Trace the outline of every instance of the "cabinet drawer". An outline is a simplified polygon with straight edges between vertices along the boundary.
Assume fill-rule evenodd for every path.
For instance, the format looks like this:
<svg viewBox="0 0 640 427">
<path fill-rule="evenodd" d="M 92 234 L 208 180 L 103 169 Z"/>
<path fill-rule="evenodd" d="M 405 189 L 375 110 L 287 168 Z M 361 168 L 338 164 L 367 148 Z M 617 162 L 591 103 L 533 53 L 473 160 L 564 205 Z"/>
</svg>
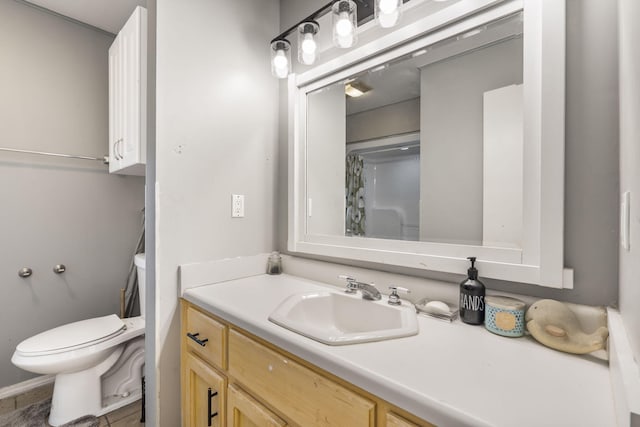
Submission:
<svg viewBox="0 0 640 427">
<path fill-rule="evenodd" d="M 375 403 L 351 391 L 339 384 L 235 331 L 229 330 L 229 374 L 257 396 L 263 396 L 273 407 L 277 408 L 296 424 L 307 427 L 316 426 L 342 426 L 346 427 L 375 426 Z"/>
<path fill-rule="evenodd" d="M 226 330 L 226 326 L 203 313 L 188 305 L 186 311 L 186 323 L 184 340 L 185 340 L 187 349 L 192 352 L 197 354 L 209 363 L 222 369 L 226 368 L 225 340 Z"/>
</svg>

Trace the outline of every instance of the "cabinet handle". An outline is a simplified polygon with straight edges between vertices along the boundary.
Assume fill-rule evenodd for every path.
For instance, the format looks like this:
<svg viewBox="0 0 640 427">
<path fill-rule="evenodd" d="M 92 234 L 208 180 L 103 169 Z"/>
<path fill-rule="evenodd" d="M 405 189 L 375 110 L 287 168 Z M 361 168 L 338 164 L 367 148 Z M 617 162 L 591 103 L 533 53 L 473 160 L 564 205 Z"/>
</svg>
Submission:
<svg viewBox="0 0 640 427">
<path fill-rule="evenodd" d="M 118 160 L 122 159 L 122 157 L 120 154 L 119 146 L 122 141 L 122 138 L 121 138 L 117 140 L 116 141 L 113 148 L 114 152 L 114 157 Z"/>
<path fill-rule="evenodd" d="M 197 338 L 200 334 L 198 333 L 194 334 L 190 333 L 187 333 L 187 337 L 188 337 L 200 345 L 204 347 L 208 341 L 207 337 L 203 340 L 199 340 L 201 339 Z"/>
<path fill-rule="evenodd" d="M 212 399 L 213 397 L 218 395 L 218 392 L 213 392 L 211 388 L 208 388 L 208 427 L 212 426 L 212 419 L 219 414 L 216 412 L 212 414 Z"/>
<path fill-rule="evenodd" d="M 122 148 L 123 138 L 120 138 L 118 146 L 118 150 L 119 158 L 121 159 L 125 158 L 124 157 L 122 153 Z"/>
</svg>

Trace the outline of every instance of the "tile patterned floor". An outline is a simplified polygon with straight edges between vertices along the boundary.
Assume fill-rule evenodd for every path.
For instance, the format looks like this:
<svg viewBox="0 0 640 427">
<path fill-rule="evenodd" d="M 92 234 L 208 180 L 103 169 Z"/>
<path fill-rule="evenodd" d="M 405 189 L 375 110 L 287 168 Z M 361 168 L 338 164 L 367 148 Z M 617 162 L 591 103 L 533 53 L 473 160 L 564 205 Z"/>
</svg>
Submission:
<svg viewBox="0 0 640 427">
<path fill-rule="evenodd" d="M 97 418 L 90 416 L 72 422 L 64 425 L 63 427 L 143 427 L 145 424 L 140 422 L 141 414 L 141 406 L 139 401 Z M 10 412 L 0 415 L 0 427 L 49 427 L 47 420 L 49 414 L 51 401 L 48 398 L 28 405 Z"/>
<path fill-rule="evenodd" d="M 0 427 L 50 427 L 47 421 L 50 410 L 53 382 L 36 388 L 17 396 L 0 399 Z M 140 422 L 141 416 L 141 403 L 139 401 L 97 418 L 92 416 L 86 417 L 64 425 L 63 427 L 144 427 L 145 424 Z"/>
</svg>

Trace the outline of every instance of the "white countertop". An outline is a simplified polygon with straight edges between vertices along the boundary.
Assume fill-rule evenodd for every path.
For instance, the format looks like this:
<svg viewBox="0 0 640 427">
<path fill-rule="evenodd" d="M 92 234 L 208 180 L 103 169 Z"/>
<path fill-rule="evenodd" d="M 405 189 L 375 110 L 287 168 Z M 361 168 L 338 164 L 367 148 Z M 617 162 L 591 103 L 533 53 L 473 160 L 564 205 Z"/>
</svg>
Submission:
<svg viewBox="0 0 640 427">
<path fill-rule="evenodd" d="M 571 427 L 607 427 L 616 425 L 608 365 L 599 360 L 566 354 L 542 346 L 529 337 L 509 338 L 494 335 L 481 326 L 470 326 L 458 321 L 450 323 L 419 316 L 420 333 L 415 336 L 370 343 L 340 346 L 327 346 L 271 323 L 267 317 L 285 298 L 294 293 L 326 289 L 326 284 L 284 274 L 277 276 L 261 275 L 188 289 L 182 294 L 185 299 L 297 356 L 302 358 L 424 419 L 440 426 Z"/>
</svg>

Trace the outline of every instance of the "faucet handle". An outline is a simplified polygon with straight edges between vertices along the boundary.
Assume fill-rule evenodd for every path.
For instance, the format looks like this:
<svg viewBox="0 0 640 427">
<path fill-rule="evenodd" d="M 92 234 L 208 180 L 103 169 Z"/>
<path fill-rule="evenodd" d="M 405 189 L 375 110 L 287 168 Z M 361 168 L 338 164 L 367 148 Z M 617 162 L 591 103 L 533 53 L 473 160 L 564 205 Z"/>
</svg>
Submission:
<svg viewBox="0 0 640 427">
<path fill-rule="evenodd" d="M 356 279 L 350 276 L 346 275 L 338 275 L 338 278 L 346 281 L 347 283 L 345 293 L 352 294 L 357 292 L 358 287 Z"/>
<path fill-rule="evenodd" d="M 392 292 L 389 296 L 388 300 L 388 304 L 393 305 L 401 305 L 401 300 L 399 295 L 398 292 L 402 292 L 402 293 L 406 294 L 410 293 L 410 290 L 406 288 L 397 286 L 389 286 L 389 288 Z"/>
</svg>

